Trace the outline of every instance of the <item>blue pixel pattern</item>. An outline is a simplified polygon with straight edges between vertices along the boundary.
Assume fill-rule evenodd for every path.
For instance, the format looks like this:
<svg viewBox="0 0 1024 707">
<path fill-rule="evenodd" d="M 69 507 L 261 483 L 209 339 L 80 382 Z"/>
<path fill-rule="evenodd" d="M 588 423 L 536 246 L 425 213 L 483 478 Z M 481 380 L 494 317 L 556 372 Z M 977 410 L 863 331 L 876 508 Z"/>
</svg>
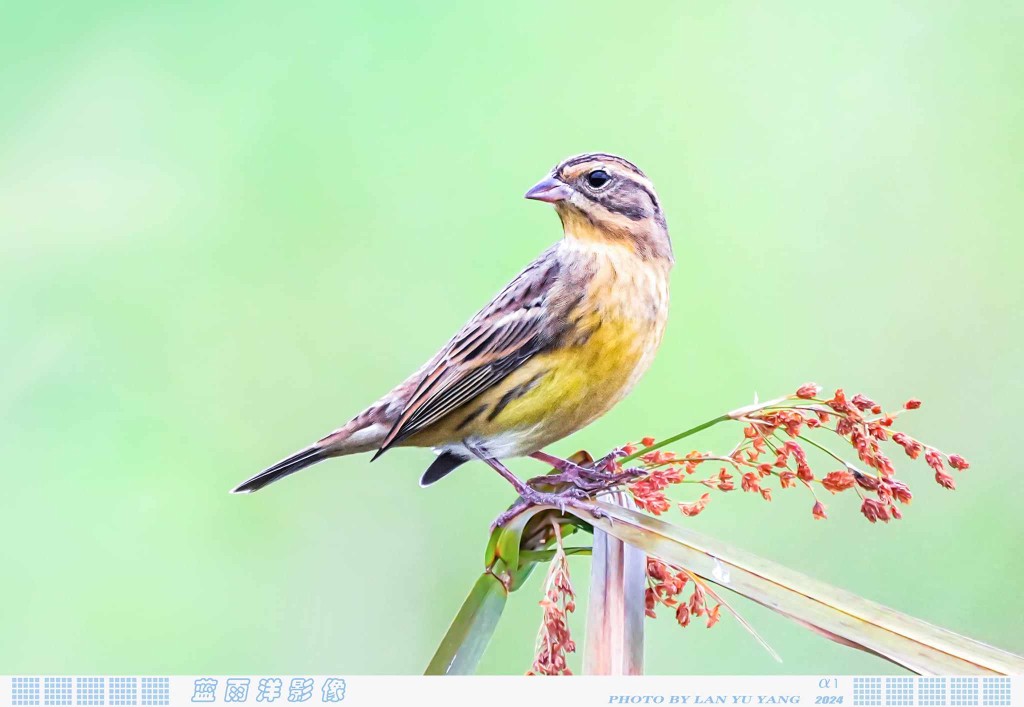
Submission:
<svg viewBox="0 0 1024 707">
<path fill-rule="evenodd" d="M 36 677 L 13 677 L 11 689 L 11 702 L 13 706 L 18 707 L 28 705 L 40 705 L 40 678 Z"/>
<path fill-rule="evenodd" d="M 950 700 L 949 704 L 953 707 L 973 707 L 979 704 L 979 683 L 978 678 L 968 677 L 955 677 L 950 679 Z"/>
<path fill-rule="evenodd" d="M 43 704 L 54 706 L 68 706 L 72 705 L 72 678 L 68 677 L 45 677 L 43 684 Z"/>
<path fill-rule="evenodd" d="M 169 705 L 169 698 L 170 690 L 168 677 L 141 677 L 141 705 L 144 707 Z"/>
<path fill-rule="evenodd" d="M 104 678 L 100 677 L 79 677 L 75 679 L 76 687 L 76 704 L 82 706 L 90 706 L 105 705 L 105 689 Z"/>
<path fill-rule="evenodd" d="M 1011 682 L 1009 677 L 985 677 L 982 681 L 982 702 L 985 707 L 1009 707 L 1011 704 Z"/>
</svg>

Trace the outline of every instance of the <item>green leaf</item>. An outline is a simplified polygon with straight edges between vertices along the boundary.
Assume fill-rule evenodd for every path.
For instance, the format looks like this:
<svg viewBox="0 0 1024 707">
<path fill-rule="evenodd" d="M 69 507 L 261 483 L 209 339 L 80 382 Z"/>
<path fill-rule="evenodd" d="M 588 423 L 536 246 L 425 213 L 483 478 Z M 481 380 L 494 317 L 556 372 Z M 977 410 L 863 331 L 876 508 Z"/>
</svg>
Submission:
<svg viewBox="0 0 1024 707">
<path fill-rule="evenodd" d="M 581 528 L 590 529 L 589 524 L 574 516 L 562 513 L 558 510 L 550 507 L 534 506 L 526 509 L 502 527 L 492 532 L 485 555 L 485 564 L 489 567 L 500 561 L 506 567 L 510 577 L 508 584 L 510 592 L 520 588 L 534 569 L 538 556 L 533 556 L 528 560 L 522 559 L 522 552 L 540 550 L 552 546 L 553 540 L 550 531 L 550 522 L 558 522 L 562 527 L 563 537 L 567 537 Z"/>
<path fill-rule="evenodd" d="M 425 671 L 425 675 L 466 675 L 474 673 L 481 657 L 494 632 L 507 600 L 507 591 L 499 579 L 491 573 L 483 573 L 476 582 Z"/>
<path fill-rule="evenodd" d="M 521 549 L 523 533 L 527 522 L 535 515 L 525 512 L 512 520 L 503 527 L 496 530 L 498 537 L 496 545 L 497 557 L 504 562 L 505 566 L 513 570 L 518 569 L 520 562 L 519 554 Z"/>
<path fill-rule="evenodd" d="M 550 561 L 555 552 L 545 549 L 550 544 L 542 541 L 543 535 L 537 531 L 541 526 L 555 520 L 563 525 L 563 535 L 570 535 L 579 527 L 590 528 L 589 524 L 573 516 L 563 515 L 556 509 L 543 507 L 531 507 L 504 526 L 491 533 L 485 555 L 485 563 L 488 569 L 476 582 L 425 671 L 425 675 L 462 675 L 474 673 L 481 657 L 494 632 L 510 591 L 520 588 L 539 563 Z M 591 548 L 566 548 L 566 554 L 590 554 Z M 506 584 L 497 578 L 502 576 Z"/>
<path fill-rule="evenodd" d="M 599 502 L 610 517 L 600 519 L 584 518 L 594 526 L 665 561 L 681 566 L 711 582 L 757 602 L 830 639 L 881 656 L 918 674 L 1024 674 L 1024 658 L 924 622 L 722 542 L 628 509 Z"/>
</svg>

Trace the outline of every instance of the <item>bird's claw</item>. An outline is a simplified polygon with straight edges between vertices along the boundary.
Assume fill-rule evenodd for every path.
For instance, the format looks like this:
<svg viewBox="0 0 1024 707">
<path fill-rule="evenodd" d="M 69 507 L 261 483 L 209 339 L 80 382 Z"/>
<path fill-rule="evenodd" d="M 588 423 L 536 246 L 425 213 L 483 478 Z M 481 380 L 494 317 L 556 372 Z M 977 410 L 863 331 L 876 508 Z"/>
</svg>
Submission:
<svg viewBox="0 0 1024 707">
<path fill-rule="evenodd" d="M 585 511 L 597 519 L 607 517 L 607 513 L 600 508 L 590 500 L 590 494 L 583 489 L 575 486 L 570 486 L 558 492 L 541 492 L 527 486 L 520 498 L 507 510 L 498 516 L 491 524 L 491 531 L 501 527 L 530 507 L 541 505 L 552 505 L 565 515 L 567 508 Z"/>
<path fill-rule="evenodd" d="M 528 486 L 565 484 L 573 488 L 580 489 L 590 495 L 602 492 L 629 481 L 646 473 L 640 469 L 627 469 L 617 473 L 611 473 L 615 468 L 615 460 L 625 455 L 624 450 L 618 449 L 601 459 L 589 465 L 580 465 L 570 462 L 565 462 L 558 467 L 558 473 L 533 477 L 527 481 Z"/>
<path fill-rule="evenodd" d="M 624 458 L 628 455 L 624 448 L 616 448 L 600 459 L 592 463 L 589 467 L 597 471 L 603 471 L 610 472 L 614 470 L 617 459 Z"/>
</svg>

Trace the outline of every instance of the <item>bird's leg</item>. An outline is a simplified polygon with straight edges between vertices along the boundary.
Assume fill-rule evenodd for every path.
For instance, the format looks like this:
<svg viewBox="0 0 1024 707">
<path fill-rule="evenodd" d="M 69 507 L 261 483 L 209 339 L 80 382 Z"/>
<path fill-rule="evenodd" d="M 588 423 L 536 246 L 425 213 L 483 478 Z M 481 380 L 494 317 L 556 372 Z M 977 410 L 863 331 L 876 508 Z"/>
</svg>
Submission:
<svg viewBox="0 0 1024 707">
<path fill-rule="evenodd" d="M 600 459 L 595 461 L 591 466 L 594 470 L 610 472 L 614 470 L 618 459 L 628 456 L 627 452 L 621 448 L 616 448 Z"/>
<path fill-rule="evenodd" d="M 587 494 L 577 487 L 571 487 L 558 492 L 542 492 L 534 489 L 522 481 L 498 460 L 491 457 L 483 450 L 467 444 L 467 448 L 482 461 L 496 471 L 512 485 L 520 497 L 509 509 L 497 517 L 493 523 L 491 529 L 500 527 L 529 507 L 539 505 L 553 505 L 564 513 L 566 508 L 572 508 L 586 512 L 596 518 L 606 517 L 607 513 L 592 503 L 585 501 Z"/>
<path fill-rule="evenodd" d="M 601 491 L 635 478 L 643 474 L 640 470 L 628 469 L 616 474 L 609 473 L 615 468 L 615 460 L 626 455 L 623 450 L 617 449 L 601 459 L 587 465 L 581 465 L 538 451 L 529 456 L 550 465 L 560 473 L 533 477 L 526 483 L 530 485 L 542 483 L 549 484 L 567 483 L 589 492 Z"/>
</svg>

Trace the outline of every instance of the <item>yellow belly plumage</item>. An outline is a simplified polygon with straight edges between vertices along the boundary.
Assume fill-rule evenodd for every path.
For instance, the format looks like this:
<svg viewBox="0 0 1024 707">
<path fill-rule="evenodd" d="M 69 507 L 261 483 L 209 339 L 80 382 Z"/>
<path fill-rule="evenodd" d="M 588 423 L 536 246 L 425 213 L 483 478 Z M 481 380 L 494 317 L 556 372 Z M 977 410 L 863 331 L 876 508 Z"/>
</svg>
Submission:
<svg viewBox="0 0 1024 707">
<path fill-rule="evenodd" d="M 538 354 L 489 391 L 405 442 L 415 446 L 449 446 L 453 439 L 471 439 L 491 448 L 496 457 L 517 456 L 532 453 L 581 429 L 607 412 L 630 391 L 648 367 L 661 341 L 667 317 L 668 291 L 667 268 L 640 267 L 634 254 L 613 246 L 599 260 L 600 266 L 572 317 L 580 337 L 567 336 L 564 346 Z"/>
<path fill-rule="evenodd" d="M 530 382 L 537 375 L 541 375 L 530 391 L 513 400 L 491 421 L 484 420 L 474 432 L 482 437 L 501 434 L 505 430 L 524 430 L 533 443 L 523 443 L 539 448 L 573 433 L 604 414 L 624 396 L 632 385 L 634 374 L 643 357 L 643 352 L 637 344 L 639 332 L 634 324 L 620 319 L 605 319 L 589 341 L 582 345 L 563 348 L 538 356 L 490 395 L 497 405 L 505 391 Z"/>
</svg>

